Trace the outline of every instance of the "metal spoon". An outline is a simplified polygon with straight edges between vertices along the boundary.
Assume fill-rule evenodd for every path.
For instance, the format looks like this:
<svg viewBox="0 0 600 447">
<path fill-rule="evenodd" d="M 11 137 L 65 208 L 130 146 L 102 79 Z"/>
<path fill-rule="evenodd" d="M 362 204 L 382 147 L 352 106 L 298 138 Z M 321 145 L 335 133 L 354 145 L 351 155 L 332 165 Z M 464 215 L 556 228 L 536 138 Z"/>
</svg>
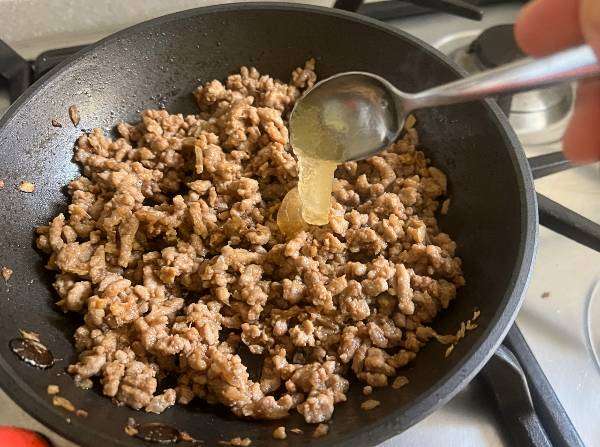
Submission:
<svg viewBox="0 0 600 447">
<path fill-rule="evenodd" d="M 600 75 L 600 65 L 592 48 L 584 45 L 538 59 L 528 58 L 418 93 L 411 94 L 400 91 L 388 81 L 377 75 L 365 72 L 347 72 L 338 74 L 319 82 L 296 103 L 290 118 L 290 129 L 292 145 L 302 144 L 303 136 L 299 129 L 317 129 L 326 135 L 325 141 L 336 141 L 336 145 L 344 148 L 341 161 L 362 159 L 381 151 L 398 138 L 408 114 L 417 109 L 461 103 L 496 95 L 536 89 L 553 84 Z M 308 116 L 313 122 L 298 122 Z M 318 110 L 319 113 L 301 113 L 308 110 Z"/>
</svg>

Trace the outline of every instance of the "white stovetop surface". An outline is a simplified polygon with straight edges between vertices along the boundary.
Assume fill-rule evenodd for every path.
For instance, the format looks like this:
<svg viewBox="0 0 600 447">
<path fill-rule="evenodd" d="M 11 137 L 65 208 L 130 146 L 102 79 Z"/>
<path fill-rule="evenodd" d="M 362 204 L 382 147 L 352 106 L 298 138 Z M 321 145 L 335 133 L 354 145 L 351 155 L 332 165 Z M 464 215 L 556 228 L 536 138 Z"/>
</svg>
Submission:
<svg viewBox="0 0 600 447">
<path fill-rule="evenodd" d="M 600 447 L 600 425 L 596 422 L 600 411 L 600 375 L 586 346 L 584 327 L 584 309 L 586 300 L 600 276 L 600 254 L 577 244 L 543 227 L 540 232 L 540 245 L 533 276 L 523 307 L 518 317 L 518 324 L 586 445 Z M 30 58 L 47 49 L 92 42 L 128 25 L 160 15 L 201 5 L 230 2 L 221 0 L 173 0 L 166 2 L 159 0 L 106 0 L 102 2 L 94 0 L 0 0 L 0 36 L 24 56 Z M 407 431 L 386 442 L 381 446 L 419 445 L 500 446 L 509 445 L 500 429 L 486 394 L 481 392 L 479 383 L 472 383 L 444 407 Z M 600 169 L 596 165 L 581 167 L 536 181 L 537 191 L 597 222 L 600 222 Z M 511 23 L 518 5 L 487 8 L 484 25 L 443 15 L 408 19 L 393 23 L 435 45 L 441 41 L 446 29 L 483 28 L 485 24 Z M 57 447 L 77 447 L 48 430 L 24 412 L 0 390 L 0 425 L 16 425 L 40 431 L 49 436 Z M 549 147 L 526 148 L 527 155 L 537 155 L 551 151 Z M 330 6 L 333 0 L 311 0 L 301 2 Z M 0 92 L 0 115 L 4 109 Z M 549 298 L 541 298 L 545 292 L 550 292 Z"/>
</svg>

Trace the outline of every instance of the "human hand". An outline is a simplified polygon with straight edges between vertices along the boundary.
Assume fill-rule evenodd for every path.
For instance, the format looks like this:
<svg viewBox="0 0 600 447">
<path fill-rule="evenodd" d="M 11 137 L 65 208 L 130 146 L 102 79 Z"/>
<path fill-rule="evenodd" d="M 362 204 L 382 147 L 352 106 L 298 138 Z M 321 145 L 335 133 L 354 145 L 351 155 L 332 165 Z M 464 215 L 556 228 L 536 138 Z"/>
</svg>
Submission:
<svg viewBox="0 0 600 447">
<path fill-rule="evenodd" d="M 585 42 L 592 46 L 600 60 L 600 0 L 533 0 L 522 9 L 515 25 L 516 40 L 524 51 L 533 56 L 543 56 Z M 584 163 L 600 159 L 600 79 L 582 81 L 578 87 L 574 113 L 566 131 L 563 141 L 563 147 L 566 155 L 574 161 Z"/>
</svg>

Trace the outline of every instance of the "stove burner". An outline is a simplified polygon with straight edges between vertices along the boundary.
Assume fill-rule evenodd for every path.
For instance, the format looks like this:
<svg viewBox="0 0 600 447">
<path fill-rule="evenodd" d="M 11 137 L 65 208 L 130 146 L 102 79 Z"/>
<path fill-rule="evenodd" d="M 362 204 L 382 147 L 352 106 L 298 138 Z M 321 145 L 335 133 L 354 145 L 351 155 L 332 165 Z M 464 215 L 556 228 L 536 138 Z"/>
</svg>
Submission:
<svg viewBox="0 0 600 447">
<path fill-rule="evenodd" d="M 512 126 L 520 137 L 523 143 L 529 145 L 538 145 L 556 142 L 560 141 L 565 132 L 567 123 L 572 112 L 574 101 L 574 87 L 568 83 L 559 85 L 540 90 L 522 93 L 513 96 L 509 119 Z"/>
<path fill-rule="evenodd" d="M 526 56 L 518 46 L 514 38 L 513 29 L 513 25 L 507 24 L 492 27 L 485 30 L 471 43 L 468 52 L 473 54 L 482 69 L 491 69 L 514 61 Z"/>
<path fill-rule="evenodd" d="M 504 111 L 509 111 L 508 115 L 511 124 L 523 144 L 528 146 L 546 144 L 558 142 L 562 139 L 567 123 L 572 111 L 574 100 L 574 87 L 570 84 L 562 84 L 534 91 L 516 94 L 509 98 L 510 107 L 502 107 Z M 513 25 L 508 24 L 495 26 L 485 30 L 479 34 L 475 31 L 461 33 L 446 39 L 440 49 L 459 65 L 471 74 L 473 74 L 521 59 L 525 56 L 519 48 L 514 38 Z M 500 103 L 504 102 L 507 98 L 501 98 Z"/>
</svg>

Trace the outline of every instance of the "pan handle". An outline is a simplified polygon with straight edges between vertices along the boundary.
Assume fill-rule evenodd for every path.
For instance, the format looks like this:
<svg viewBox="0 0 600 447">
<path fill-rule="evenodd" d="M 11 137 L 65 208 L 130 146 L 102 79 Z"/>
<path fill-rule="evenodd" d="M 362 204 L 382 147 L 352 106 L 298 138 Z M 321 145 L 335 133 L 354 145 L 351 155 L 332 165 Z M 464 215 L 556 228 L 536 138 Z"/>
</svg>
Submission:
<svg viewBox="0 0 600 447">
<path fill-rule="evenodd" d="M 4 41 L 0 40 L 0 77 L 4 78 L 8 85 L 10 101 L 13 102 L 28 88 L 32 80 L 32 70 L 30 64 L 9 46 Z"/>
<path fill-rule="evenodd" d="M 493 395 L 509 433 L 515 446 L 553 447 L 546 432 L 543 427 L 534 408 L 527 382 L 518 361 L 509 349 L 501 345 L 480 373 Z"/>
</svg>

